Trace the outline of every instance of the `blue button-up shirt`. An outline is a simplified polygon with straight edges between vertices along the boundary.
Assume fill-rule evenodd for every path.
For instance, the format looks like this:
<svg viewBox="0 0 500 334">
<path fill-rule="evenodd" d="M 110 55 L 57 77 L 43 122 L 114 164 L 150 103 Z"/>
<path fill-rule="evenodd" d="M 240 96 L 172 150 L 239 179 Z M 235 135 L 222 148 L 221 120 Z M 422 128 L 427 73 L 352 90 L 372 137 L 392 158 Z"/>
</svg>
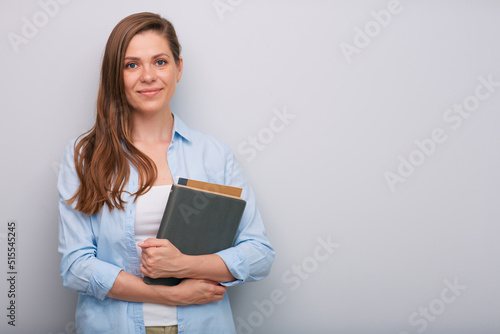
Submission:
<svg viewBox="0 0 500 334">
<path fill-rule="evenodd" d="M 115 209 L 110 211 L 105 205 L 100 213 L 89 216 L 74 210 L 75 204 L 68 206 L 64 201 L 73 196 L 78 188 L 79 182 L 74 163 L 74 151 L 75 139 L 66 148 L 63 156 L 58 180 L 59 200 L 59 252 L 63 255 L 60 268 L 64 286 L 76 291 L 79 295 L 76 314 L 77 333 L 120 334 L 145 333 L 142 307 L 142 303 L 127 302 L 106 297 L 120 271 L 123 270 L 141 277 L 140 266 L 134 238 L 135 205 L 133 197 L 126 193 L 122 194 L 127 201 L 124 211 Z M 221 257 L 236 280 L 232 282 L 222 283 L 227 286 L 262 279 L 268 274 L 274 258 L 274 251 L 267 238 L 261 216 L 257 207 L 254 194 L 240 167 L 228 146 L 209 136 L 189 128 L 175 115 L 172 139 L 167 155 L 168 163 L 173 177 L 183 177 L 203 181 L 240 187 L 243 189 L 242 196 L 247 202 L 233 247 L 216 253 Z M 178 329 L 180 334 L 209 333 L 236 333 L 227 293 L 221 301 L 200 305 L 178 306 Z M 125 189 L 132 195 L 138 190 L 138 173 L 131 164 L 129 181 Z"/>
</svg>

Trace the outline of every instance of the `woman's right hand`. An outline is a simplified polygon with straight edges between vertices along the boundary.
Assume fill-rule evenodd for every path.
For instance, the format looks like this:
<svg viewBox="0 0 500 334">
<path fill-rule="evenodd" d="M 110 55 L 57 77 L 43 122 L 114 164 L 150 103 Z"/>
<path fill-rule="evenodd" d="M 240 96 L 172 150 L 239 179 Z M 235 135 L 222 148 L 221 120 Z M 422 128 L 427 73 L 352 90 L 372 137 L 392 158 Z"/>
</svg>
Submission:
<svg viewBox="0 0 500 334">
<path fill-rule="evenodd" d="M 185 278 L 177 286 L 173 287 L 175 292 L 174 294 L 177 306 L 178 305 L 204 304 L 216 301 L 222 300 L 226 291 L 226 287 L 222 286 L 217 282 L 209 280 Z"/>
</svg>

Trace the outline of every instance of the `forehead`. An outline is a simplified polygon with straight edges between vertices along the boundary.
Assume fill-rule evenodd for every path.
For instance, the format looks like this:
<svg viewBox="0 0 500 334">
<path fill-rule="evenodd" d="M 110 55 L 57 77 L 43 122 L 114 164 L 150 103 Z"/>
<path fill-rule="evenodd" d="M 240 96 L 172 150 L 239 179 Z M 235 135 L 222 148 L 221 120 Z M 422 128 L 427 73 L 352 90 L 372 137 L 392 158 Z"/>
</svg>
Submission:
<svg viewBox="0 0 500 334">
<path fill-rule="evenodd" d="M 131 40 L 129 44 L 125 53 L 126 58 L 128 56 L 138 57 L 152 55 L 160 53 L 167 53 L 168 55 L 172 55 L 167 39 L 162 35 L 157 32 L 152 30 L 149 30 L 135 35 Z"/>
</svg>

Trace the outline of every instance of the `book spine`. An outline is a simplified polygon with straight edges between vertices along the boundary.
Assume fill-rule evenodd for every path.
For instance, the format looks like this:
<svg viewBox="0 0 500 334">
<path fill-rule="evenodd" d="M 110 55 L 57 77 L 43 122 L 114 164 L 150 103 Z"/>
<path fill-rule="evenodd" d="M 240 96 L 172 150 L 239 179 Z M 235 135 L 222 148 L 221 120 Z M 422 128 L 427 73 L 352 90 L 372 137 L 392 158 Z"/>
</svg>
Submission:
<svg viewBox="0 0 500 334">
<path fill-rule="evenodd" d="M 166 228 L 168 224 L 169 219 L 172 215 L 174 211 L 175 199 L 177 196 L 178 191 L 175 191 L 179 188 L 174 184 L 173 184 L 171 189 L 164 213 L 161 221 L 159 229 L 157 233 L 157 238 L 160 239 L 166 239 Z"/>
</svg>

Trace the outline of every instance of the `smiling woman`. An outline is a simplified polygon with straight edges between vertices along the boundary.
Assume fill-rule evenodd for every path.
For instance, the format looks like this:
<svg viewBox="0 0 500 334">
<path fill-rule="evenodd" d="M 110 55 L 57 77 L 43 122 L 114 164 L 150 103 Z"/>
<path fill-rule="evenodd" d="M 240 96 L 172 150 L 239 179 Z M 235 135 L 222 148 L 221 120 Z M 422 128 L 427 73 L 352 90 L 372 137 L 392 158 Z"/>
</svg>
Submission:
<svg viewBox="0 0 500 334">
<path fill-rule="evenodd" d="M 142 116 L 151 117 L 150 113 L 159 112 L 163 114 L 170 114 L 170 107 L 169 103 L 174 94 L 176 86 L 182 75 L 182 58 L 174 61 L 173 55 L 165 38 L 153 31 L 147 31 L 136 35 L 131 41 L 127 49 L 125 57 L 124 82 L 126 97 L 132 107 L 136 112 L 134 115 L 141 113 Z"/>
<path fill-rule="evenodd" d="M 264 278 L 269 272 L 275 252 L 269 243 L 253 192 L 228 146 L 212 137 L 190 129 L 171 111 L 170 103 L 182 74 L 183 61 L 180 55 L 181 49 L 172 24 L 154 13 L 139 13 L 125 18 L 115 27 L 109 38 L 104 55 L 98 96 L 96 121 L 92 129 L 68 145 L 62 160 L 58 183 L 60 220 L 59 250 L 62 255 L 61 270 L 64 285 L 80 293 L 76 314 L 76 324 L 78 333 L 154 333 L 159 328 L 162 333 L 236 333 L 225 287 Z M 183 254 L 168 241 L 155 238 L 175 176 L 239 187 L 243 189 L 241 197 L 247 202 L 233 246 L 215 254 L 192 256 Z M 142 279 L 143 274 L 150 277 L 175 277 L 183 279 L 178 286 L 146 285 Z"/>
<path fill-rule="evenodd" d="M 154 185 L 173 184 L 173 179 L 169 171 L 167 159 L 165 159 L 172 129 L 173 119 L 170 109 L 170 101 L 174 95 L 176 86 L 182 75 L 183 62 L 180 56 L 175 59 L 166 39 L 156 31 L 149 30 L 139 33 L 132 38 L 125 53 L 123 78 L 126 98 L 133 110 L 132 115 L 132 138 L 134 145 L 154 161 L 158 175 Z"/>
</svg>

